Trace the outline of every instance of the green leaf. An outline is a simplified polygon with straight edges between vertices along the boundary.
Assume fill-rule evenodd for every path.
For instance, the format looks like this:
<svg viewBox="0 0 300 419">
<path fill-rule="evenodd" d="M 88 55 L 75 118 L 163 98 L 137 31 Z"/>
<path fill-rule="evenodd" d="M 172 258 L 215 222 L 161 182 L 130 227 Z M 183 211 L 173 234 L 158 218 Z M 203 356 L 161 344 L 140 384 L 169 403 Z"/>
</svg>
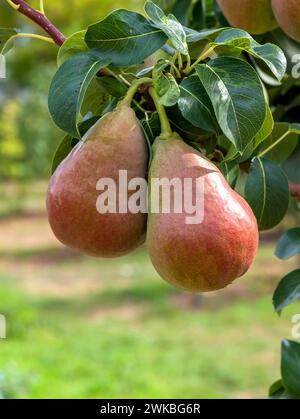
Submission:
<svg viewBox="0 0 300 419">
<path fill-rule="evenodd" d="M 253 148 L 255 148 L 265 140 L 272 134 L 274 127 L 274 121 L 272 112 L 268 104 L 267 103 L 265 119 L 263 124 L 261 128 L 254 138 L 253 141 Z"/>
<path fill-rule="evenodd" d="M 80 138 L 80 134 L 78 130 L 78 122 L 80 113 L 80 109 L 86 92 L 89 85 L 99 70 L 109 64 L 109 61 L 100 59 L 91 53 L 83 53 L 75 56 L 62 64 L 55 74 L 50 87 L 48 102 L 49 110 L 55 123 L 63 130 L 75 138 Z"/>
<path fill-rule="evenodd" d="M 143 68 L 136 73 L 136 77 L 140 78 L 146 76 L 151 76 L 152 71 L 154 67 L 154 65 L 151 66 Z"/>
<path fill-rule="evenodd" d="M 250 169 L 245 188 L 245 197 L 252 209 L 257 219 L 258 225 L 260 230 L 265 230 L 270 229 L 277 225 L 283 218 L 287 211 L 289 203 L 289 190 L 288 181 L 284 173 L 279 166 L 273 162 L 263 158 L 255 157 L 251 163 Z"/>
<path fill-rule="evenodd" d="M 292 123 L 290 124 L 289 125 L 289 129 L 291 133 L 296 133 L 294 134 L 300 135 L 300 124 L 298 123 Z"/>
<path fill-rule="evenodd" d="M 98 82 L 108 94 L 115 97 L 120 98 L 124 96 L 127 90 L 127 89 L 124 84 L 120 82 L 120 81 L 113 77 L 105 76 L 100 77 L 102 78 L 97 79 Z"/>
<path fill-rule="evenodd" d="M 277 257 L 283 260 L 286 260 L 294 256 L 299 253 L 300 253 L 300 227 L 290 229 L 283 234 L 278 242 L 275 253 Z"/>
<path fill-rule="evenodd" d="M 159 136 L 161 132 L 161 129 L 160 120 L 157 112 L 153 112 L 150 117 L 146 117 L 141 120 L 141 123 L 145 132 L 150 143 L 154 143 L 155 138 Z"/>
<path fill-rule="evenodd" d="M 292 182 L 298 184 L 300 183 L 300 142 L 298 142 L 297 146 L 292 155 L 288 157 L 288 159 L 284 162 L 283 167 L 284 170 L 287 175 L 288 179 Z"/>
<path fill-rule="evenodd" d="M 259 60 L 257 60 L 252 56 L 250 54 L 249 58 L 251 63 L 254 67 L 262 81 L 265 85 L 272 87 L 278 87 L 282 85 L 282 81 L 278 81 L 278 80 L 269 70 L 267 66 L 265 66 L 263 62 Z"/>
<path fill-rule="evenodd" d="M 285 75 L 287 64 L 286 58 L 282 50 L 276 45 L 268 43 L 263 45 L 261 45 L 256 41 L 244 30 L 231 28 L 223 31 L 222 33 L 217 36 L 212 45 L 221 46 L 227 45 L 226 46 L 244 51 L 250 54 L 257 59 L 262 60 L 279 82 Z"/>
<path fill-rule="evenodd" d="M 116 109 L 117 105 L 118 105 L 119 99 L 114 97 L 107 105 L 103 110 L 101 116 L 104 116 L 106 113 L 111 112 L 115 109 Z"/>
<path fill-rule="evenodd" d="M 184 27 L 185 31 L 187 35 L 187 42 L 193 44 L 191 43 L 195 43 L 199 41 L 206 40 L 213 41 L 220 33 L 229 28 L 222 28 L 206 29 L 199 31 L 194 30 L 194 29 Z"/>
<path fill-rule="evenodd" d="M 233 161 L 237 163 L 239 163 L 247 160 L 252 156 L 253 150 L 253 141 L 246 146 L 246 147 L 241 154 L 232 143 L 230 147 L 231 148 L 229 148 L 225 158 L 222 163 L 232 162 Z M 224 142 L 225 138 L 227 138 L 223 135 L 219 137 L 219 143 L 220 143 Z"/>
<path fill-rule="evenodd" d="M 274 127 L 274 121 L 272 113 L 268 104 L 266 107 L 266 115 L 265 120 L 260 130 L 254 138 L 246 147 L 242 153 L 239 153 L 235 146 L 232 144 L 226 156 L 225 161 L 235 160 L 237 164 L 250 159 L 258 145 L 271 135 Z"/>
<path fill-rule="evenodd" d="M 297 131 L 292 129 L 291 124 L 282 122 L 283 123 L 275 123 L 274 129 L 269 137 L 264 141 L 263 146 L 260 150 L 260 152 L 265 150 L 274 144 L 273 148 L 266 154 L 264 156 L 269 159 L 279 164 L 281 164 L 292 154 L 296 147 L 298 142 L 298 136 Z M 284 135 L 285 137 L 284 139 L 280 140 Z M 279 144 L 275 145 L 276 141 Z"/>
<path fill-rule="evenodd" d="M 247 174 L 244 172 L 240 170 L 239 170 L 237 178 L 235 184 L 234 190 L 239 194 L 244 197 L 245 195 L 245 187 L 247 180 Z"/>
<path fill-rule="evenodd" d="M 284 387 L 281 379 L 279 379 L 270 386 L 269 393 L 269 398 L 272 399 L 280 399 L 283 395 L 285 391 L 285 389 Z"/>
<path fill-rule="evenodd" d="M 75 55 L 81 53 L 89 51 L 85 42 L 85 38 L 86 30 L 82 30 L 73 34 L 64 41 L 64 42 L 59 49 L 57 57 L 57 60 L 58 66 L 62 65 L 65 61 L 69 59 Z"/>
<path fill-rule="evenodd" d="M 55 152 L 55 154 L 52 163 L 51 174 L 53 174 L 59 165 L 69 154 L 74 147 L 78 142 L 79 140 L 67 134 L 63 138 L 59 144 Z"/>
<path fill-rule="evenodd" d="M 52 164 L 51 173 L 52 175 L 60 163 L 64 160 L 79 141 L 78 139 L 73 137 L 69 135 L 65 135 L 58 146 L 54 155 L 53 161 Z M 96 123 L 99 118 L 100 117 L 93 117 L 91 118 L 86 120 L 79 124 L 79 130 L 82 137 L 88 130 L 90 128 Z"/>
<path fill-rule="evenodd" d="M 172 12 L 182 25 L 187 25 L 189 20 L 189 18 L 193 4 L 193 0 L 177 0 L 172 10 Z"/>
<path fill-rule="evenodd" d="M 268 43 L 263 45 L 261 45 L 254 41 L 251 48 L 247 49 L 247 52 L 257 59 L 263 62 L 268 67 L 271 72 L 276 78 L 279 82 L 282 80 L 286 72 L 287 68 L 287 61 L 285 56 L 282 50 L 276 45 Z"/>
<path fill-rule="evenodd" d="M 287 70 L 290 75 L 292 73 L 295 66 L 295 58 L 299 53 L 300 55 L 300 43 L 292 39 L 279 28 L 275 30 L 274 30 L 268 34 L 268 39 L 272 42 L 279 46 L 284 52 L 287 59 Z"/>
<path fill-rule="evenodd" d="M 13 46 L 13 43 L 8 41 L 12 38 L 17 34 L 17 31 L 15 29 L 11 28 L 0 28 L 0 54 L 4 54 L 3 55 Z"/>
<path fill-rule="evenodd" d="M 255 70 L 247 63 L 240 59 L 229 57 L 221 57 L 210 61 L 206 64 L 196 65 L 196 71 L 212 103 L 219 124 L 223 132 L 226 136 L 236 147 L 239 151 L 243 151 L 260 130 L 265 120 L 266 112 L 266 100 L 261 82 Z"/>
<path fill-rule="evenodd" d="M 207 4 L 206 0 L 197 0 L 195 1 L 193 9 L 192 14 L 194 26 L 196 23 L 197 28 L 205 28 L 206 24 Z"/>
<path fill-rule="evenodd" d="M 295 396 L 300 397 L 300 343 L 295 342 L 288 340 L 283 340 L 282 345 L 281 372 L 284 387 Z"/>
<path fill-rule="evenodd" d="M 160 103 L 165 106 L 172 106 L 176 104 L 180 96 L 180 90 L 178 85 L 175 79 L 172 74 L 163 70 L 168 66 L 168 62 L 164 60 L 159 60 L 154 67 L 152 74 L 153 82 L 154 87 L 159 97 Z"/>
<path fill-rule="evenodd" d="M 171 41 L 175 49 L 184 55 L 188 55 L 188 48 L 186 40 L 186 34 L 182 26 L 175 16 L 170 13 L 167 17 L 162 10 L 150 0 L 145 3 L 145 11 L 155 26 L 163 31 Z"/>
<path fill-rule="evenodd" d="M 291 272 L 281 279 L 274 293 L 273 298 L 273 304 L 276 311 L 279 312 L 286 307 L 295 301 L 300 298 L 300 268 Z"/>
<path fill-rule="evenodd" d="M 84 96 L 84 100 L 83 100 L 81 108 L 81 115 L 84 117 L 87 113 L 91 112 L 95 115 L 99 115 L 102 112 L 109 100 L 109 95 L 104 88 L 101 83 L 99 79 L 94 78 L 89 85 Z"/>
<path fill-rule="evenodd" d="M 218 165 L 218 167 L 221 171 L 224 176 L 231 187 L 234 187 L 239 173 L 239 166 L 234 162 L 222 162 L 222 163 Z"/>
<path fill-rule="evenodd" d="M 85 41 L 89 47 L 94 49 L 104 59 L 109 59 L 114 66 L 127 66 L 137 64 L 143 62 L 145 58 L 151 55 L 165 44 L 167 37 L 162 30 L 154 28 L 143 15 L 122 9 L 113 12 L 103 20 L 93 25 L 89 26 L 85 37 Z"/>
<path fill-rule="evenodd" d="M 167 114 L 170 121 L 175 130 L 188 141 L 204 142 L 208 150 L 216 146 L 216 138 L 214 134 L 210 132 L 204 131 L 202 128 L 196 127 L 184 118 L 182 117 L 182 113 L 177 105 L 167 108 Z M 212 152 L 213 150 L 209 151 Z"/>
<path fill-rule="evenodd" d="M 213 106 L 207 93 L 197 75 L 192 75 L 192 76 L 185 78 L 180 85 L 180 97 L 178 102 L 178 106 L 184 118 L 194 125 L 207 131 L 216 132 L 217 130 L 217 122 L 215 118 Z"/>
</svg>

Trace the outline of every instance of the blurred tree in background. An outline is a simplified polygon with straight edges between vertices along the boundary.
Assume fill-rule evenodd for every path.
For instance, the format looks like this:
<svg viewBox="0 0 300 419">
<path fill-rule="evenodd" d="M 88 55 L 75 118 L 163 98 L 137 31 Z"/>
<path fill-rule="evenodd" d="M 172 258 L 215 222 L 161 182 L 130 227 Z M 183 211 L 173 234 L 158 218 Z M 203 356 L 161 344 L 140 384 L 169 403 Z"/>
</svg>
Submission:
<svg viewBox="0 0 300 419">
<path fill-rule="evenodd" d="M 17 39 L 15 48 L 7 54 L 7 78 L 0 81 L 0 179 L 29 180 L 48 176 L 53 154 L 61 135 L 49 116 L 47 105 L 47 96 L 51 79 L 56 69 L 56 56 L 58 49 L 57 45 L 46 44 L 42 41 L 29 39 Z M 107 0 L 72 0 L 66 2 L 60 2 L 53 0 L 46 0 L 45 7 L 47 15 L 66 36 L 85 28 L 89 25 L 101 19 L 113 9 L 126 7 L 136 10 L 141 10 L 144 1 L 135 0 L 119 0 L 115 1 Z M 0 0 L 0 27 L 7 27 L 16 28 L 21 32 L 44 33 L 24 16 L 14 11 L 4 0 Z M 39 1 L 30 1 L 31 5 L 38 8 Z"/>
</svg>

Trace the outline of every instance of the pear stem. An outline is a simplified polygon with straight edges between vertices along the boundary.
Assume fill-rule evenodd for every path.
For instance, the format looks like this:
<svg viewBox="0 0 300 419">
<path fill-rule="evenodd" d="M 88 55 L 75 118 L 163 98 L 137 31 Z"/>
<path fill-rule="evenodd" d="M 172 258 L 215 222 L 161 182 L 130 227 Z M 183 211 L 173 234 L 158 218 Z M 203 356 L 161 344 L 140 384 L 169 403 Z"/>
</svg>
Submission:
<svg viewBox="0 0 300 419">
<path fill-rule="evenodd" d="M 161 132 L 162 134 L 166 134 L 168 136 L 172 134 L 172 130 L 164 107 L 159 101 L 159 98 L 154 88 L 150 86 L 149 93 L 152 98 L 158 113 L 161 125 Z"/>
<path fill-rule="evenodd" d="M 197 65 L 202 61 L 208 57 L 214 50 L 216 47 L 217 46 L 212 46 L 206 50 L 193 64 L 186 68 L 184 72 L 185 74 L 189 74 L 194 68 Z"/>
<path fill-rule="evenodd" d="M 147 77 L 144 77 L 133 82 L 131 86 L 127 91 L 127 92 L 124 98 L 121 103 L 125 105 L 130 106 L 133 99 L 139 87 L 143 84 L 151 83 L 152 85 L 152 79 Z"/>
<path fill-rule="evenodd" d="M 181 70 L 183 65 L 182 57 L 180 52 L 178 52 L 178 62 L 179 70 Z"/>
<path fill-rule="evenodd" d="M 40 7 L 43 9 L 39 11 L 30 6 L 26 1 L 22 0 L 6 0 L 8 4 L 16 10 L 30 19 L 43 29 L 44 29 L 57 45 L 61 46 L 65 40 L 64 36 L 53 24 L 44 14 L 43 2 L 40 2 Z"/>
<path fill-rule="evenodd" d="M 186 67 L 184 71 L 184 72 L 188 73 L 190 72 L 191 64 L 191 58 L 189 54 L 187 54 L 186 59 L 187 57 L 187 62 Z"/>
</svg>

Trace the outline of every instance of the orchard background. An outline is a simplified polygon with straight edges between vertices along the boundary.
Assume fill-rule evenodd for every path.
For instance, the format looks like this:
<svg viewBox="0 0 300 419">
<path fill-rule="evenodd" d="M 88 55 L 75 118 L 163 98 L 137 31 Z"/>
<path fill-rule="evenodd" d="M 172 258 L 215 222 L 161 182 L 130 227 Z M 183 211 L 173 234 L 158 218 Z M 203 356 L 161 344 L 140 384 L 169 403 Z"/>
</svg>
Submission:
<svg viewBox="0 0 300 419">
<path fill-rule="evenodd" d="M 14 49 L 7 54 L 7 78 L 0 80 L 0 311 L 7 318 L 7 339 L 0 341 L 0 390 L 2 397 L 202 397 L 267 397 L 268 386 L 280 376 L 280 341 L 284 338 L 297 340 L 293 320 L 300 310 L 297 303 L 284 309 L 279 319 L 274 313 L 272 295 L 280 279 L 299 266 L 299 255 L 282 262 L 273 255 L 276 243 L 284 231 L 299 224 L 299 214 L 296 201 L 291 199 L 289 212 L 277 227 L 261 235 L 261 246 L 255 263 L 247 275 L 224 290 L 204 295 L 193 295 L 176 290 L 159 279 L 143 247 L 131 255 L 114 260 L 100 260 L 80 255 L 61 246 L 53 236 L 46 219 L 44 197 L 54 151 L 62 135 L 48 116 L 47 99 L 50 82 L 56 70 L 57 46 L 25 38 L 17 41 Z M 142 1 L 81 1 L 57 2 L 48 0 L 46 4 L 47 15 L 66 36 L 103 18 L 112 10 L 120 7 L 142 12 Z M 299 122 L 299 80 L 291 76 L 283 86 L 268 86 L 276 120 L 292 123 Z M 22 32 L 35 32 L 37 27 L 2 0 L 0 4 L 0 28 L 17 27 Z M 300 53 L 300 45 L 285 38 L 277 28 L 267 38 L 291 53 L 288 66 L 291 74 L 293 66 L 292 57 Z M 297 135 L 293 136 L 296 147 L 284 152 L 290 160 L 285 164 L 294 184 L 300 183 Z M 200 18 L 198 30 L 205 26 Z M 265 43 L 264 34 L 256 38 Z M 205 24 L 213 24 L 209 17 Z M 30 2 L 37 7 L 39 2 Z"/>
</svg>

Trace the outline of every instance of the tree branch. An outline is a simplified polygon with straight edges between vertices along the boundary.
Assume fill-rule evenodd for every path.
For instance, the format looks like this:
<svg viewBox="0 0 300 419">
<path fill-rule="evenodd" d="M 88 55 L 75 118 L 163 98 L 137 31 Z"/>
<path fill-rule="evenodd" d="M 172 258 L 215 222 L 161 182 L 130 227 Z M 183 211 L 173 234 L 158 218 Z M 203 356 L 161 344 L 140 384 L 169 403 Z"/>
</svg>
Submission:
<svg viewBox="0 0 300 419">
<path fill-rule="evenodd" d="M 26 1 L 22 0 L 7 0 L 8 3 L 15 9 L 33 21 L 44 30 L 48 33 L 48 34 L 58 46 L 61 46 L 64 42 L 66 38 L 43 13 L 43 11 L 38 11 L 31 7 Z M 97 76 L 111 75 L 107 69 L 103 68 L 97 74 Z"/>
<path fill-rule="evenodd" d="M 45 31 L 46 31 L 56 44 L 60 46 L 62 45 L 65 39 L 64 35 L 60 32 L 46 16 L 41 12 L 36 10 L 29 5 L 26 1 L 20 0 L 10 0 L 9 3 L 12 3 L 17 6 L 15 8 L 21 13 L 33 21 Z"/>
</svg>

